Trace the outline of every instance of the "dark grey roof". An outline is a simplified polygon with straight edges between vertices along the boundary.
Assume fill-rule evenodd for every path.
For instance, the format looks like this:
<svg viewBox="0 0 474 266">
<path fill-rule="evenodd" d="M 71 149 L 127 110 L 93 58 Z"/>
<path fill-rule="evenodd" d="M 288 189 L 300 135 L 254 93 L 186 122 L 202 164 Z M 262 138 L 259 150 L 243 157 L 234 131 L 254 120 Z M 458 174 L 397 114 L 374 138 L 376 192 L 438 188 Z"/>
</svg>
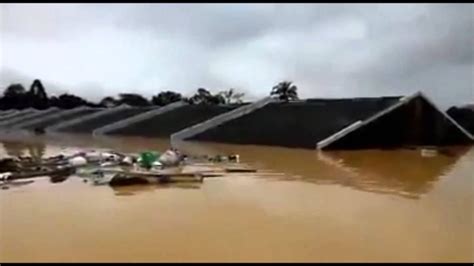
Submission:
<svg viewBox="0 0 474 266">
<path fill-rule="evenodd" d="M 442 111 L 427 97 L 422 92 L 418 92 L 410 96 L 405 97 L 397 103 L 371 117 L 363 122 L 354 124 L 318 143 L 318 148 L 343 149 L 352 149 L 386 147 L 399 147 L 405 145 L 437 146 L 448 145 L 458 145 L 471 144 L 474 139 L 469 132 L 448 115 Z"/>
<path fill-rule="evenodd" d="M 71 132 L 79 132 L 84 133 L 88 132 L 89 133 L 98 128 L 127 118 L 152 110 L 152 108 L 129 107 L 131 108 L 119 109 L 114 112 L 103 115 L 90 119 L 84 121 L 73 125 L 63 129 L 60 131 Z"/>
<path fill-rule="evenodd" d="M 311 98 L 299 101 L 295 101 L 291 103 L 319 103 L 323 104 L 334 103 L 351 103 L 355 102 L 364 103 L 372 103 L 388 101 L 396 101 L 406 96 L 386 96 L 382 97 L 367 97 L 345 98 Z"/>
<path fill-rule="evenodd" d="M 317 142 L 335 133 L 358 120 L 363 120 L 381 111 L 397 102 L 402 97 L 380 97 L 376 98 L 319 99 L 311 99 L 287 103 L 281 102 L 271 103 L 256 111 L 225 123 L 202 133 L 192 138 L 193 139 L 249 144 L 277 145 L 281 146 L 315 148 Z"/>
<path fill-rule="evenodd" d="M 157 115 L 136 123 L 134 123 L 126 127 L 111 131 L 107 134 L 116 135 L 129 135 L 155 137 L 168 137 L 172 134 L 184 128 L 189 127 L 223 113 L 228 112 L 245 104 L 233 104 L 231 105 L 186 105 L 170 111 Z"/>
<path fill-rule="evenodd" d="M 22 127 L 21 128 L 29 130 L 32 130 L 36 128 L 46 128 L 50 126 L 54 125 L 63 121 L 67 121 L 68 119 L 72 119 L 89 114 L 94 113 L 99 111 L 99 109 L 97 108 L 85 109 L 72 113 L 68 113 L 68 111 L 73 109 L 66 110 L 68 109 L 65 109 L 61 110 L 58 114 L 60 114 L 65 113 L 62 115 L 58 116 L 46 117 L 43 119 L 39 121 L 35 122 L 31 124 L 28 124 Z"/>
<path fill-rule="evenodd" d="M 470 104 L 462 106 L 462 108 L 465 108 L 470 109 L 474 111 L 474 104 Z"/>
</svg>

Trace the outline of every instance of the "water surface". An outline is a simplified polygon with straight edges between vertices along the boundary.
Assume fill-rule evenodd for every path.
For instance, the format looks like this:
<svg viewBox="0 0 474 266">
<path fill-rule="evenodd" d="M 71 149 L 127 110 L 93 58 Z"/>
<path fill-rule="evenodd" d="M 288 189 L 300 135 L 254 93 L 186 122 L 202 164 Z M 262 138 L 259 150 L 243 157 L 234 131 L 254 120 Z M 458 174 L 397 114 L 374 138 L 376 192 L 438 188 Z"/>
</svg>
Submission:
<svg viewBox="0 0 474 266">
<path fill-rule="evenodd" d="M 51 183 L 47 177 L 35 179 L 33 183 L 19 184 L 7 190 L 0 190 L 0 261 L 50 261 L 83 262 L 102 261 L 125 262 L 174 261 L 453 261 L 473 261 L 474 149 L 452 147 L 431 158 L 422 157 L 419 150 L 410 150 L 330 152 L 257 146 L 244 146 L 204 143 L 181 143 L 178 147 L 189 153 L 198 154 L 240 153 L 242 162 L 272 174 L 251 175 L 206 179 L 202 185 L 154 185 L 113 188 L 106 186 L 92 186 L 73 176 L 63 183 Z M 139 138 L 94 138 L 87 136 L 62 135 L 57 137 L 4 138 L 0 147 L 0 156 L 27 154 L 42 156 L 88 148 L 113 148 L 127 153 L 151 149 L 163 150 L 170 145 L 166 140 Z"/>
</svg>

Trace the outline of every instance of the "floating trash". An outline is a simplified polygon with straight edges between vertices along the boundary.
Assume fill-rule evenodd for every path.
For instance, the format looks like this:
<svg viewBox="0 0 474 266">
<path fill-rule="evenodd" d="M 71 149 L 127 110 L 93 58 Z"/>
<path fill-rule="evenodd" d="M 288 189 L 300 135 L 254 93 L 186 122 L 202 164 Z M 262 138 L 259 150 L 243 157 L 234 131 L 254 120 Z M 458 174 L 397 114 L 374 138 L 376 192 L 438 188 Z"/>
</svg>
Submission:
<svg viewBox="0 0 474 266">
<path fill-rule="evenodd" d="M 144 168 L 148 168 L 148 169 L 152 167 L 154 162 L 158 159 L 159 154 L 154 152 L 146 151 L 148 152 L 142 152 L 137 160 L 138 164 L 142 167 Z"/>
<path fill-rule="evenodd" d="M 70 158 L 68 161 L 69 164 L 73 166 L 83 166 L 87 164 L 88 163 L 87 159 L 82 156 L 75 156 L 77 157 Z"/>
<path fill-rule="evenodd" d="M 69 155 L 62 154 L 37 160 L 27 157 L 6 158 L 0 159 L 0 181 L 6 182 L 21 179 L 26 179 L 40 177 L 49 177 L 50 183 L 62 183 L 71 176 L 83 178 L 84 182 L 96 185 L 104 185 L 117 186 L 133 184 L 166 183 L 184 182 L 195 183 L 203 182 L 204 178 L 222 176 L 228 173 L 252 173 L 257 171 L 253 169 L 234 167 L 230 168 L 216 167 L 218 162 L 233 162 L 237 164 L 240 160 L 239 155 L 188 156 L 175 149 L 169 149 L 162 153 L 155 151 L 145 151 L 138 154 L 124 154 L 113 151 L 82 151 Z M 208 161 L 211 165 L 207 169 L 201 170 L 184 171 L 182 166 L 191 166 L 200 161 Z"/>
</svg>

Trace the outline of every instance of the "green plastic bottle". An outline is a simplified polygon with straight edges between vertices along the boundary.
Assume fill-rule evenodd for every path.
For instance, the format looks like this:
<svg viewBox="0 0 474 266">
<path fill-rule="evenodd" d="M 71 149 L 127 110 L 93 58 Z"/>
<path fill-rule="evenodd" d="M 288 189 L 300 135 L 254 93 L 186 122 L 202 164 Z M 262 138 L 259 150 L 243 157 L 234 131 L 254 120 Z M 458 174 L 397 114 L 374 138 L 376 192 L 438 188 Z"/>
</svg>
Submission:
<svg viewBox="0 0 474 266">
<path fill-rule="evenodd" d="M 160 153 L 148 151 L 146 152 L 142 152 L 140 155 L 140 166 L 146 168 L 151 168 L 154 162 L 158 159 Z"/>
</svg>

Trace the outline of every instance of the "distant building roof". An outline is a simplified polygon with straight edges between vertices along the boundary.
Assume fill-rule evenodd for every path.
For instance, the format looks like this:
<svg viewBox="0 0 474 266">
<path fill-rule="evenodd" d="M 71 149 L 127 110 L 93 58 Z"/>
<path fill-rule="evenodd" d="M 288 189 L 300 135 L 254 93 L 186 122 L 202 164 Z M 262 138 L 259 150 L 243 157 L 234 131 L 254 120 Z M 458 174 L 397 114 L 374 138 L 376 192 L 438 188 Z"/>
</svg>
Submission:
<svg viewBox="0 0 474 266">
<path fill-rule="evenodd" d="M 460 107 L 465 108 L 467 108 L 473 110 L 474 110 L 474 104 L 468 104 Z"/>
</svg>

